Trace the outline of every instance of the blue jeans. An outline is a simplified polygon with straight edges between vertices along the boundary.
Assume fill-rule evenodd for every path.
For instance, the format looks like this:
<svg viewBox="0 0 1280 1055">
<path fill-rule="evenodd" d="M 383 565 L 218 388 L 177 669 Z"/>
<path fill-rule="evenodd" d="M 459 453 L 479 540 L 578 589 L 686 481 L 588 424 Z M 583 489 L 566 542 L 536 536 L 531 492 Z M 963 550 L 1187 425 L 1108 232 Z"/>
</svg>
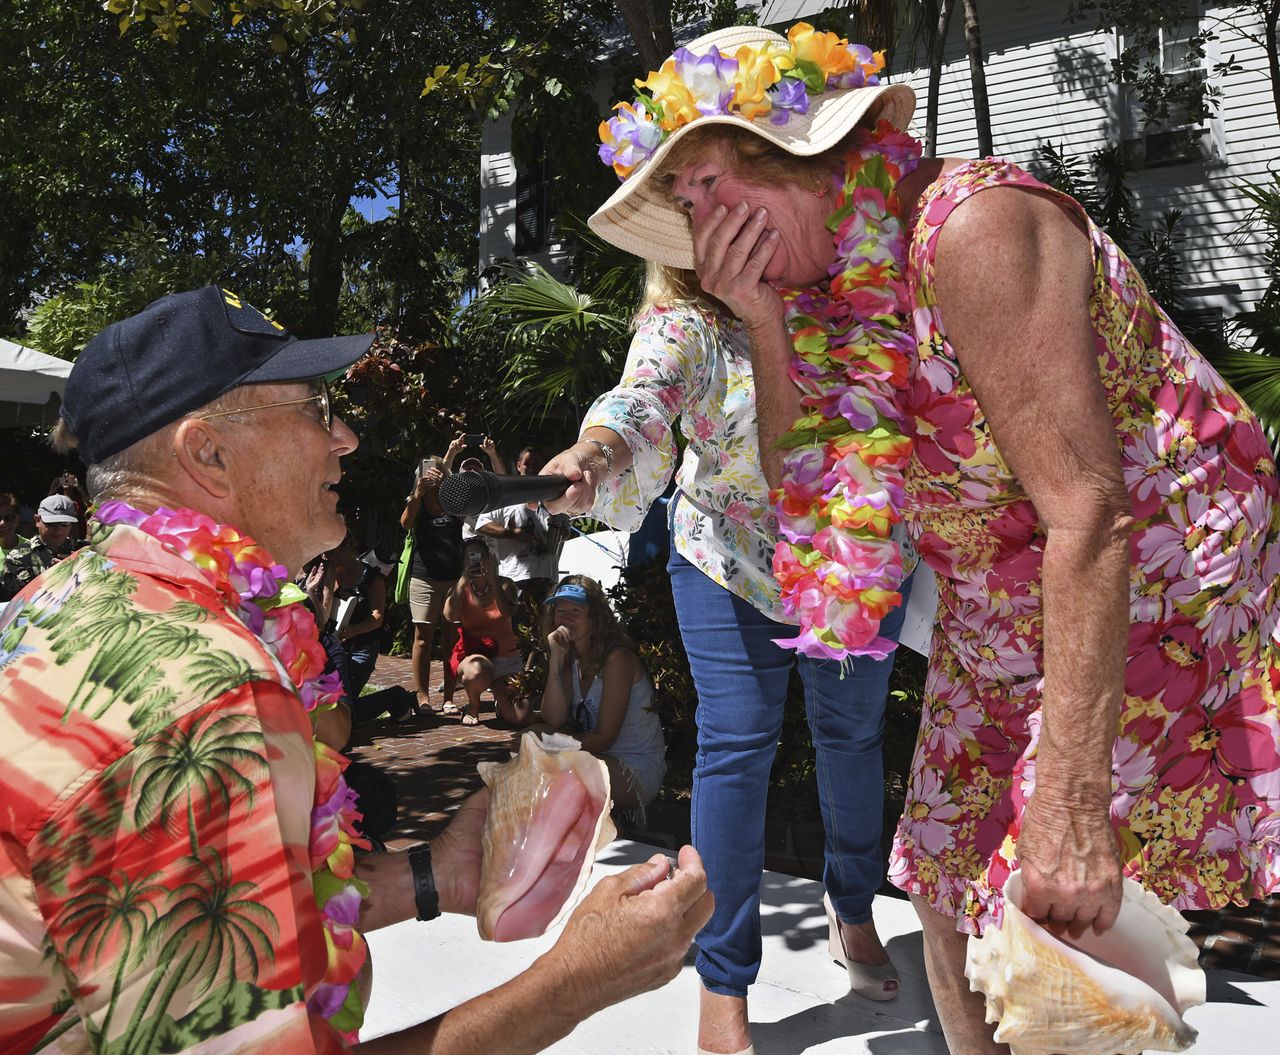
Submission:
<svg viewBox="0 0 1280 1055">
<path fill-rule="evenodd" d="M 773 639 L 795 637 L 798 628 L 775 622 L 705 575 L 672 549 L 669 565 L 678 621 L 697 691 L 698 751 L 693 775 L 692 839 L 703 860 L 715 903 L 714 914 L 698 936 L 697 970 L 707 990 L 742 997 L 757 977 L 761 955 L 759 888 L 764 859 L 765 808 L 770 772 L 779 739 L 791 667 L 797 662 L 805 691 L 806 713 L 816 751 L 818 792 L 826 836 L 823 882 L 839 917 L 850 924 L 870 920 L 873 897 L 883 878 L 885 863 L 880 847 L 883 801 L 882 743 L 887 685 L 894 661 L 858 658 L 843 679 L 836 661 L 811 659 L 773 644 Z M 881 624 L 884 636 L 896 639 L 904 616 L 901 606 Z"/>
</svg>

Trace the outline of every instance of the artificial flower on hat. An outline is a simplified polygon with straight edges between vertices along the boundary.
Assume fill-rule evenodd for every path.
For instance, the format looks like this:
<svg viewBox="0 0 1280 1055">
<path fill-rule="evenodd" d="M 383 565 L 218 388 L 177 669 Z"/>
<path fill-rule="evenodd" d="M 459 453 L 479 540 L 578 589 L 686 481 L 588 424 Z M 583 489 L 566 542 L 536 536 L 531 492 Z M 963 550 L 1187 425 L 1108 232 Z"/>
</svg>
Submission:
<svg viewBox="0 0 1280 1055">
<path fill-rule="evenodd" d="M 735 58 L 722 55 L 718 48 L 713 46 L 703 55 L 699 56 L 684 48 L 677 49 L 673 56 L 676 71 L 686 86 L 698 112 L 705 116 L 726 114 L 735 94 L 738 63 Z"/>
<path fill-rule="evenodd" d="M 759 48 L 744 44 L 736 53 L 737 70 L 735 76 L 735 92 L 733 101 L 738 112 L 744 117 L 751 120 L 770 113 L 773 109 L 773 101 L 766 93 L 783 78 L 784 73 L 794 67 L 795 59 L 788 49 L 766 41 Z"/>
<path fill-rule="evenodd" d="M 616 117 L 599 124 L 599 133 L 602 143 L 598 152 L 601 160 L 612 167 L 620 178 L 625 180 L 636 167 L 650 156 L 663 139 L 663 131 L 644 108 L 637 110 L 631 103 L 621 102 L 615 106 Z"/>
<path fill-rule="evenodd" d="M 792 26 L 788 32 L 797 68 L 804 74 L 806 83 L 815 91 L 821 91 L 830 78 L 836 78 L 853 70 L 855 61 L 847 42 L 833 33 L 819 31 L 805 21 Z M 811 73 L 803 68 L 807 63 L 819 72 L 821 80 L 811 84 Z"/>
<path fill-rule="evenodd" d="M 669 132 L 695 120 L 701 115 L 693 96 L 676 67 L 676 57 L 667 58 L 658 71 L 651 71 L 646 79 L 635 81 L 636 89 L 647 90 L 658 112 L 658 122 L 663 132 Z"/>
<path fill-rule="evenodd" d="M 735 115 L 749 121 L 765 118 L 777 125 L 786 124 L 793 114 L 806 114 L 810 108 L 809 96 L 828 91 L 879 85 L 878 73 L 886 66 L 884 52 L 874 52 L 864 45 L 852 44 L 835 33 L 818 30 L 804 21 L 791 27 L 786 44 L 769 40 L 740 46 L 733 54 L 724 54 L 714 44 L 701 56 L 682 46 L 644 79 L 634 81 L 639 94 L 635 101 L 616 104 L 614 117 L 601 123 L 599 156 L 625 181 L 672 133 L 704 116 Z"/>
</svg>

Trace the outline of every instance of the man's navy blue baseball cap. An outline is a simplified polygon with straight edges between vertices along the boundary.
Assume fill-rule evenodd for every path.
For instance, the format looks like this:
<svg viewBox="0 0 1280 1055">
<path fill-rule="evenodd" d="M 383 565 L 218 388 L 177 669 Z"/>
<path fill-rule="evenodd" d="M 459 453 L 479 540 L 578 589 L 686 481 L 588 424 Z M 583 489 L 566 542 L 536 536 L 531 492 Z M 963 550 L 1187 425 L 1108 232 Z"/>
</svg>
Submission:
<svg viewBox="0 0 1280 1055">
<path fill-rule="evenodd" d="M 90 341 L 75 362 L 65 387 L 61 415 L 76 438 L 82 461 L 92 466 L 240 385 L 297 381 L 320 377 L 344 370 L 369 350 L 373 334 L 300 340 L 232 293 L 215 285 L 159 298 L 141 312 L 107 327 Z"/>
</svg>

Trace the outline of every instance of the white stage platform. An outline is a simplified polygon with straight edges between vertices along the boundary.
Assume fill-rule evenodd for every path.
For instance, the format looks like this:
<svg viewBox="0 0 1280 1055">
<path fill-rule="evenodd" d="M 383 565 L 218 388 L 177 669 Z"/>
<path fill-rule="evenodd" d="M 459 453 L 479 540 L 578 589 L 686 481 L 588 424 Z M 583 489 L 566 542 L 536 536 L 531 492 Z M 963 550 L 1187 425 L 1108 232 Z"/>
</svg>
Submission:
<svg viewBox="0 0 1280 1055">
<path fill-rule="evenodd" d="M 848 994 L 843 971 L 828 958 L 820 884 L 767 871 L 762 882 L 763 959 L 760 977 L 750 996 L 753 1037 L 758 1055 L 858 1055 L 947 1055 L 925 979 L 921 933 L 907 901 L 877 897 L 875 913 L 878 928 L 902 974 L 902 993 L 894 1003 L 875 1005 Z M 523 970 L 554 941 L 555 933 L 533 941 L 500 945 L 481 942 L 471 918 L 443 917 L 430 923 L 406 922 L 367 935 L 373 955 L 374 984 L 363 1036 L 364 1040 L 413 1025 L 493 987 Z M 698 980 L 690 964 L 666 987 L 605 1010 L 548 1050 L 563 1055 L 694 1055 Z M 1234 1055 L 1280 1051 L 1280 983 L 1229 972 L 1209 972 L 1209 1003 L 1188 1013 L 1187 1020 L 1201 1032 L 1194 1055 Z M 647 858 L 656 849 L 620 840 L 605 849 L 595 873 L 601 876 Z"/>
</svg>

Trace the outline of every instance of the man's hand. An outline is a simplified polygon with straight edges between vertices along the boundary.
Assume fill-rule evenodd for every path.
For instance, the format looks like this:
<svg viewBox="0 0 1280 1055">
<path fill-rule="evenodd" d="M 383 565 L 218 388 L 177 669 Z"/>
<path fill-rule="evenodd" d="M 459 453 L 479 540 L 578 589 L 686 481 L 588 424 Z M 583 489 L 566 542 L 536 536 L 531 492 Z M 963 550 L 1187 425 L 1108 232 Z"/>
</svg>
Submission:
<svg viewBox="0 0 1280 1055">
<path fill-rule="evenodd" d="M 1023 913 L 1059 932 L 1065 930 L 1072 937 L 1079 937 L 1090 926 L 1099 933 L 1114 925 L 1122 897 L 1122 864 L 1111 824 L 1107 799 L 1086 805 L 1059 801 L 1051 792 L 1037 788 L 1024 809 L 1016 851 L 1025 889 Z"/>
<path fill-rule="evenodd" d="M 700 857 L 690 845 L 679 851 L 679 867 L 669 878 L 670 862 L 663 854 L 599 882 L 571 915 L 559 940 L 546 957 L 555 961 L 564 979 L 563 989 L 557 990 L 583 1018 L 600 1009 L 665 984 L 678 974 L 692 940 L 711 915 L 713 904 Z"/>
<path fill-rule="evenodd" d="M 465 800 L 444 832 L 431 842 L 432 866 L 442 911 L 474 915 L 479 884 L 482 855 L 481 835 L 487 815 L 490 794 L 488 788 L 483 788 Z"/>
</svg>

